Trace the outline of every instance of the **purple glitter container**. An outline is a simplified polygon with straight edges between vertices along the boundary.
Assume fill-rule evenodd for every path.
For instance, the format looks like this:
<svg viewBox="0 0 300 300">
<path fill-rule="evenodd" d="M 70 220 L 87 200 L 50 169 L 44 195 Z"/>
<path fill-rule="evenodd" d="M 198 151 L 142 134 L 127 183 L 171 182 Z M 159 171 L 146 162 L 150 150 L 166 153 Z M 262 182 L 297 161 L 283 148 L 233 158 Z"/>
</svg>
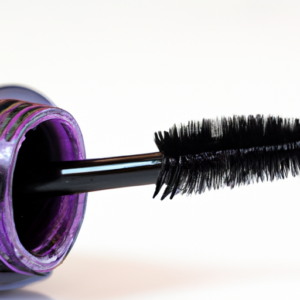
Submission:
<svg viewBox="0 0 300 300">
<path fill-rule="evenodd" d="M 14 177 L 17 173 L 26 176 L 26 170 L 19 170 L 22 166 L 22 160 L 27 160 L 26 155 L 31 155 L 39 145 L 43 141 L 43 148 L 48 150 L 44 153 L 37 152 L 38 156 L 44 156 L 45 160 L 65 161 L 85 159 L 85 152 L 83 138 L 75 119 L 67 112 L 54 106 L 50 101 L 41 95 L 29 89 L 15 86 L 0 87 L 0 290 L 22 287 L 27 284 L 47 277 L 54 268 L 62 263 L 75 241 L 82 223 L 85 210 L 87 194 L 82 194 L 54 197 L 47 199 L 42 199 L 38 202 L 27 202 L 33 207 L 28 207 L 26 198 L 22 199 L 22 196 L 15 197 Z M 24 224 L 22 212 L 23 207 L 30 212 L 30 217 Z"/>
</svg>

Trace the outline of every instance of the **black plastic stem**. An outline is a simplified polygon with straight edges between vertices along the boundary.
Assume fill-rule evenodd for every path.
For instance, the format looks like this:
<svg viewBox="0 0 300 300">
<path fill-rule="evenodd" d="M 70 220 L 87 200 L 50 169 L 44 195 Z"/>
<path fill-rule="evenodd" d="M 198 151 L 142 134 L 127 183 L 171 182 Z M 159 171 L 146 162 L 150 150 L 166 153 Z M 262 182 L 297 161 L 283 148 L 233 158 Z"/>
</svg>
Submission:
<svg viewBox="0 0 300 300">
<path fill-rule="evenodd" d="M 40 173 L 40 178 L 35 178 L 33 183 L 27 182 L 22 191 L 28 193 L 55 195 L 67 195 L 94 191 L 108 189 L 134 186 L 152 184 L 156 182 L 161 165 L 162 155 L 159 151 L 158 153 L 153 153 L 137 155 L 116 157 L 99 159 L 94 159 L 78 161 L 74 161 L 54 162 L 45 166 L 41 166 Z M 45 177 L 43 174 L 47 174 Z"/>
</svg>

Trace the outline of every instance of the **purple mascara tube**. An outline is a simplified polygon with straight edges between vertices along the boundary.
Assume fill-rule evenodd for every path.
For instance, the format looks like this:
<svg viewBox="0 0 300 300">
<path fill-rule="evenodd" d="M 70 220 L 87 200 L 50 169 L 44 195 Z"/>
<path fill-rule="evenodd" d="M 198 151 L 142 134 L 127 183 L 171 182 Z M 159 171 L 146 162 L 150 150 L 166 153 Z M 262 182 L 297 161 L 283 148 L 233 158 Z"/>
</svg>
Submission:
<svg viewBox="0 0 300 300">
<path fill-rule="evenodd" d="M 17 86 L 5 86 L 0 88 L 0 242 L 0 290 L 5 290 L 18 288 L 48 277 L 53 269 L 63 262 L 75 242 L 84 217 L 87 193 L 73 195 L 44 197 L 40 196 L 28 196 L 18 193 L 18 186 L 24 176 L 31 176 L 42 177 L 46 174 L 33 174 L 30 165 L 38 164 L 42 161 L 65 161 L 85 159 L 85 150 L 82 135 L 78 125 L 74 118 L 67 112 L 54 106 L 54 104 L 38 93 L 26 88 Z"/>
</svg>

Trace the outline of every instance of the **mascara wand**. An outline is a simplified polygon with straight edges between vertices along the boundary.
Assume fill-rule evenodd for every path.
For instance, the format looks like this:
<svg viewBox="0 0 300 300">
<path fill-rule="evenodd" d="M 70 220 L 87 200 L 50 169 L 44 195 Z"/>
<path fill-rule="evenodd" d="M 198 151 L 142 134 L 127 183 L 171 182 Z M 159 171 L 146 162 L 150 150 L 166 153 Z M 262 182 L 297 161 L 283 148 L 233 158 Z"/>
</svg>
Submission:
<svg viewBox="0 0 300 300">
<path fill-rule="evenodd" d="M 169 131 L 155 133 L 155 142 L 160 151 L 156 153 L 90 160 L 53 162 L 47 166 L 40 166 L 40 170 L 33 170 L 37 174 L 48 174 L 37 178 L 28 177 L 35 182 L 23 181 L 24 187 L 21 191 L 33 194 L 66 195 L 115 188 L 151 184 L 156 184 L 155 198 L 164 183 L 168 186 L 162 196 L 163 200 L 169 193 L 171 199 L 178 193 L 201 193 L 208 189 L 217 189 L 224 186 L 234 187 L 240 185 L 248 184 L 252 181 L 282 179 L 287 178 L 289 171 L 294 176 L 299 175 L 300 147 L 300 129 L 299 120 L 287 119 L 270 116 L 266 118 L 260 115 L 254 116 L 249 116 L 236 116 L 214 120 L 204 119 L 200 122 L 189 122 L 188 125 L 173 126 Z"/>
</svg>

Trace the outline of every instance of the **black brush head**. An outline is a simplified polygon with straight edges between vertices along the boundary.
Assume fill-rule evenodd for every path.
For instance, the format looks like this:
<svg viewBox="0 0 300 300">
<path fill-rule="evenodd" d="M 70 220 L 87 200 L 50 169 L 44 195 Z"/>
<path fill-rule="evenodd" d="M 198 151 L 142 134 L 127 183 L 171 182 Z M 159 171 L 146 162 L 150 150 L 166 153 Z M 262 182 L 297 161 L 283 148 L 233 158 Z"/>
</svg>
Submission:
<svg viewBox="0 0 300 300">
<path fill-rule="evenodd" d="M 300 173 L 300 124 L 299 119 L 287 119 L 271 116 L 266 117 L 259 115 L 255 116 L 234 116 L 230 118 L 224 118 L 214 120 L 204 119 L 200 122 L 189 122 L 188 125 L 173 126 L 169 131 L 155 133 L 155 142 L 158 148 L 163 155 L 161 170 L 157 180 L 154 197 L 158 194 L 164 184 L 166 184 L 166 188 L 161 198 L 162 200 L 170 194 L 170 200 L 178 193 L 185 194 L 202 193 L 207 189 L 217 189 L 221 187 L 228 186 L 232 188 L 236 186 L 248 184 L 255 181 L 263 180 L 285 179 L 290 172 L 294 177 Z"/>
</svg>

